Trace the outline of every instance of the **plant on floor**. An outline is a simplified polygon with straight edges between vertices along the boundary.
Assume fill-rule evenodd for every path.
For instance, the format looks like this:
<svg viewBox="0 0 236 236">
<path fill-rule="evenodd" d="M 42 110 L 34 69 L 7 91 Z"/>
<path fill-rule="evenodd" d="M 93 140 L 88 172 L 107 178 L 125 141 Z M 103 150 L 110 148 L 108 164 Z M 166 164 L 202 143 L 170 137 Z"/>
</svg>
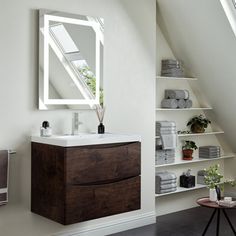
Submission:
<svg viewBox="0 0 236 236">
<path fill-rule="evenodd" d="M 183 156 L 183 160 L 192 160 L 193 158 L 192 154 L 194 153 L 192 152 L 198 148 L 195 142 L 194 141 L 186 140 L 185 140 L 183 145 L 182 148 Z"/>
<path fill-rule="evenodd" d="M 188 121 L 187 126 L 191 126 L 190 128 L 192 133 L 201 133 L 205 132 L 205 130 L 208 126 L 212 122 L 201 114 L 199 116 L 195 116 Z"/>
</svg>

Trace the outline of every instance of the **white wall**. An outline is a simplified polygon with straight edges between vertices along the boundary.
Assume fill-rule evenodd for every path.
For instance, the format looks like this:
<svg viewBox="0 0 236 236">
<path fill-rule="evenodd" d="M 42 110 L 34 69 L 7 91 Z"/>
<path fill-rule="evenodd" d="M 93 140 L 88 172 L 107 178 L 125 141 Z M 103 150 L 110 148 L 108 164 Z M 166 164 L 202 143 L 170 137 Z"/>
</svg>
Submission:
<svg viewBox="0 0 236 236">
<path fill-rule="evenodd" d="M 37 0 L 7 1 L 1 0 L 0 26 L 1 30 L 0 49 L 0 62 L 1 80 L 0 93 L 1 97 L 0 102 L 1 113 L 0 120 L 1 125 L 0 140 L 0 148 L 14 148 L 18 153 L 11 159 L 10 190 L 10 202 L 7 206 L 0 208 L 0 231 L 4 236 L 37 235 L 50 235 L 57 232 L 85 227 L 89 228 L 94 225 L 131 216 L 149 213 L 154 211 L 154 125 L 155 115 L 154 110 L 155 96 L 154 92 L 155 81 L 155 0 L 63 0 L 57 1 Z M 105 37 L 104 66 L 106 111 L 105 118 L 106 130 L 110 132 L 131 133 L 138 133 L 142 135 L 142 209 L 137 211 L 66 227 L 30 213 L 30 134 L 39 132 L 39 128 L 43 120 L 49 120 L 54 132 L 61 133 L 70 133 L 71 127 L 72 111 L 61 110 L 55 111 L 37 111 L 38 41 L 38 14 L 36 10 L 40 8 L 53 9 L 66 12 L 102 16 L 105 20 Z M 94 111 L 81 111 L 80 119 L 83 123 L 80 130 L 87 131 L 96 131 L 98 123 Z M 17 209 L 24 209 L 24 214 L 17 214 Z M 26 216 L 24 221 L 21 215 Z"/>
</svg>

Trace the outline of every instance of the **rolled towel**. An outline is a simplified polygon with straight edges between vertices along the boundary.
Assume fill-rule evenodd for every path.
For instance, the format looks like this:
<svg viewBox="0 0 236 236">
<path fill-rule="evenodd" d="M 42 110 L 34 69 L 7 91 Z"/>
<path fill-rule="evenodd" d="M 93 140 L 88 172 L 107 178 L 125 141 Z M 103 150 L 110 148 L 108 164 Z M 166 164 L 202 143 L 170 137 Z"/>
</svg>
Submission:
<svg viewBox="0 0 236 236">
<path fill-rule="evenodd" d="M 192 100 L 188 99 L 186 99 L 185 102 L 185 108 L 191 108 L 193 104 Z"/>
<path fill-rule="evenodd" d="M 165 99 L 189 99 L 189 91 L 187 90 L 165 90 Z"/>
<path fill-rule="evenodd" d="M 178 103 L 176 99 L 163 99 L 161 103 L 161 107 L 163 108 L 176 109 L 178 107 Z"/>
<path fill-rule="evenodd" d="M 182 109 L 186 107 L 186 103 L 184 99 L 178 99 L 177 101 L 178 105 L 177 105 L 179 109 Z"/>
</svg>

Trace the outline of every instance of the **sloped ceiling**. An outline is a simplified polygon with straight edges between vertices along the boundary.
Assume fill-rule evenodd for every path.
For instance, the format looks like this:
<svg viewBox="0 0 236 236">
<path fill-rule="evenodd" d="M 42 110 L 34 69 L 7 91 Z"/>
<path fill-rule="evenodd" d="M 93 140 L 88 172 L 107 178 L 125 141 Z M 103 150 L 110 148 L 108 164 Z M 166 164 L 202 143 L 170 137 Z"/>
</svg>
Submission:
<svg viewBox="0 0 236 236">
<path fill-rule="evenodd" d="M 206 96 L 214 110 L 214 116 L 219 125 L 225 132 L 225 136 L 235 152 L 236 150 L 236 38 L 231 28 L 220 1 L 212 0 L 157 0 L 157 20 L 166 38 L 174 53 L 176 58 L 183 60 L 185 67 L 189 72 L 189 75 L 198 77 L 202 91 Z"/>
</svg>

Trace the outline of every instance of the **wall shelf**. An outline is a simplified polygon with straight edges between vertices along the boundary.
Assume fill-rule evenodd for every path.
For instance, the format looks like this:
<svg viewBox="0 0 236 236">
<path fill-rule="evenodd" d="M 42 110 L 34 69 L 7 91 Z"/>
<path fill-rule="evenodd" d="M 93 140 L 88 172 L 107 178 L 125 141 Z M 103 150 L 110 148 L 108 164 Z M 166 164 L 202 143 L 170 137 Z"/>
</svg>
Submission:
<svg viewBox="0 0 236 236">
<path fill-rule="evenodd" d="M 198 107 L 200 108 L 193 107 L 195 108 L 190 108 L 176 109 L 162 108 L 156 108 L 156 111 L 193 111 L 197 110 L 195 111 L 202 110 L 211 110 L 214 108 L 208 107 Z"/>
<path fill-rule="evenodd" d="M 155 194 L 155 197 L 160 197 L 170 195 L 179 193 L 183 192 L 194 191 L 192 190 L 202 189 L 206 188 L 206 185 L 196 184 L 196 186 L 192 188 L 189 188 L 177 187 L 177 190 L 174 192 L 165 193 L 161 194 Z"/>
<path fill-rule="evenodd" d="M 197 133 L 191 133 L 181 134 L 177 134 L 179 138 L 180 137 L 195 136 L 200 136 L 211 135 L 224 134 L 224 131 L 210 131 L 212 132 Z"/>
<path fill-rule="evenodd" d="M 185 77 L 170 77 L 160 76 L 156 76 L 156 79 L 163 80 L 171 80 L 176 81 L 185 80 L 194 81 L 199 80 L 197 78 Z"/>
<path fill-rule="evenodd" d="M 185 137 L 200 136 L 213 135 L 224 134 L 224 131 L 210 131 L 212 132 L 197 133 L 191 133 L 177 134 L 178 137 Z M 155 136 L 156 139 L 158 139 L 161 137 L 159 136 Z"/>
<path fill-rule="evenodd" d="M 208 162 L 220 160 L 222 159 L 235 158 L 236 156 L 233 152 L 232 154 L 228 154 L 221 156 L 217 158 L 195 158 L 192 160 L 179 160 L 172 163 L 167 164 L 155 165 L 156 168 L 170 166 L 180 165 L 196 163 L 203 162 Z"/>
</svg>

